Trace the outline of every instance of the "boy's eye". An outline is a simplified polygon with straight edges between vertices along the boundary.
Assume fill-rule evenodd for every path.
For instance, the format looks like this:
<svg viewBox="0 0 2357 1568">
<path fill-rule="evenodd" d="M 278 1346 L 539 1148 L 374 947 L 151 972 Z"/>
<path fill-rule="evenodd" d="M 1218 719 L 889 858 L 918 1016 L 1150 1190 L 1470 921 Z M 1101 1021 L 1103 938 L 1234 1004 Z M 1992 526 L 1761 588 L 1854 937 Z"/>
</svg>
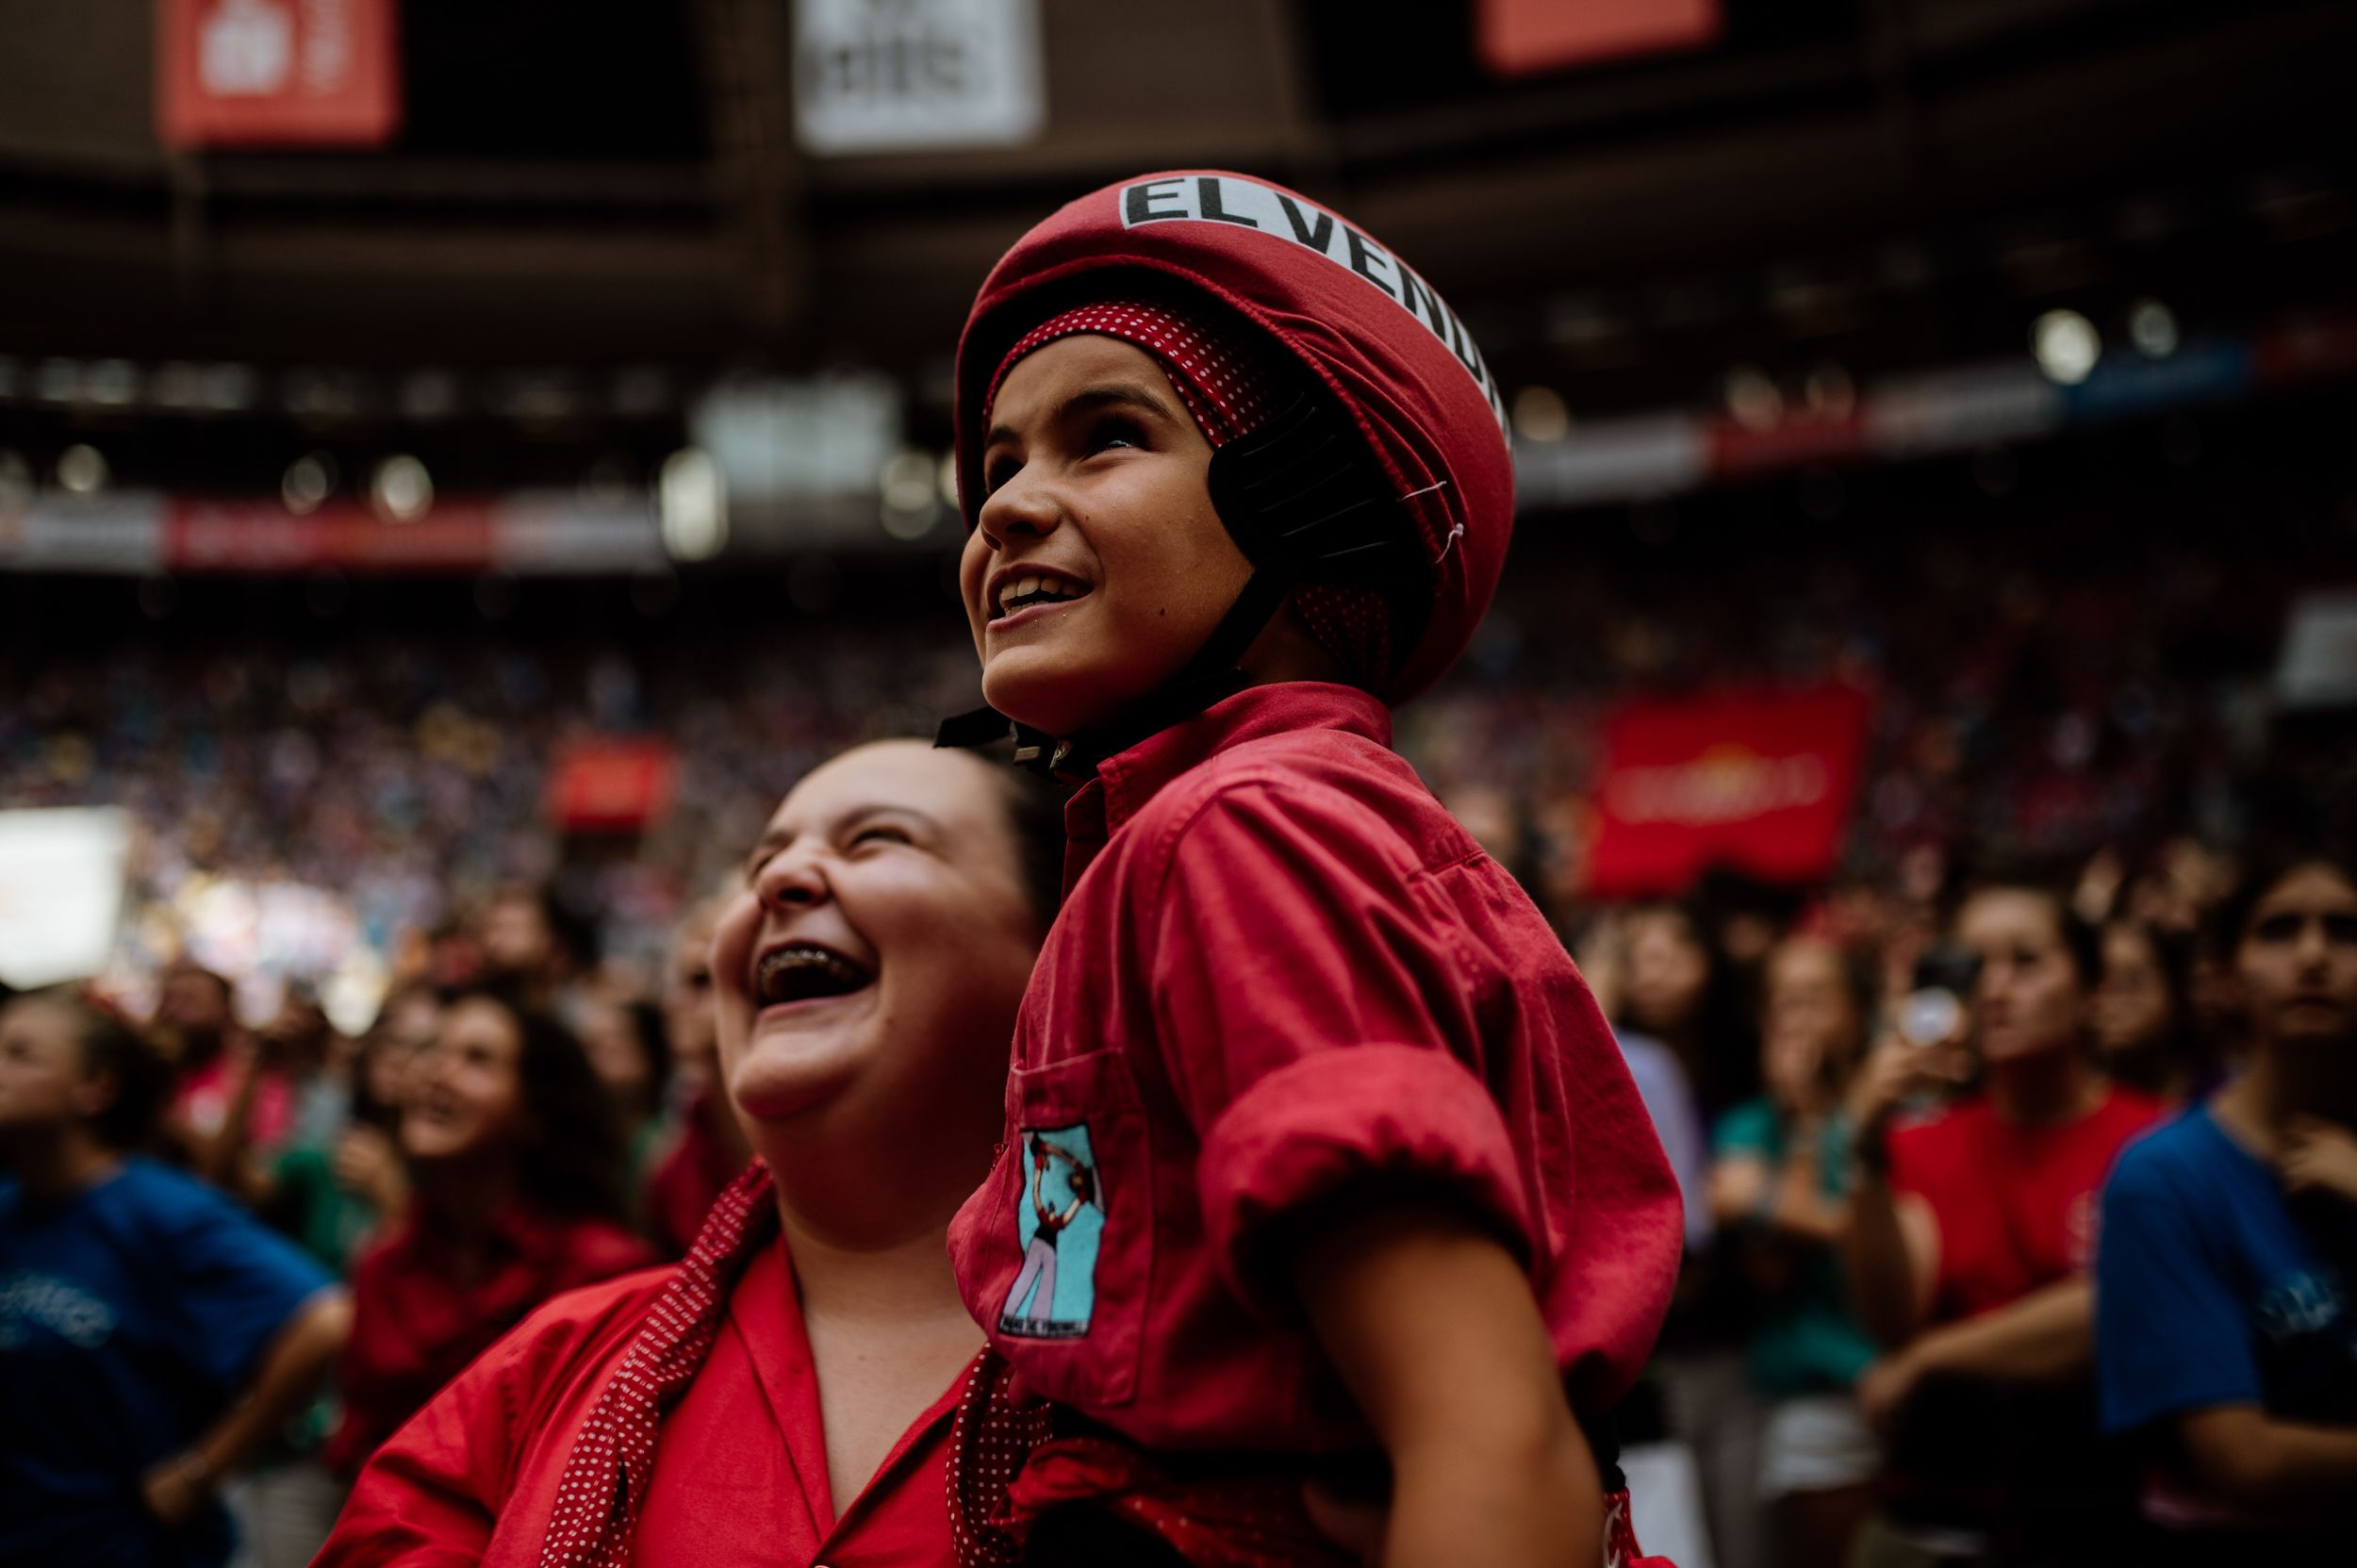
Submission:
<svg viewBox="0 0 2357 1568">
<path fill-rule="evenodd" d="M 2259 922 L 2253 933 L 2255 939 L 2271 944 L 2288 943 L 2297 937 L 2301 922 L 2299 916 L 2285 914 L 2269 916 Z"/>
<path fill-rule="evenodd" d="M 1115 447 L 1138 448 L 1146 445 L 1143 430 L 1130 419 L 1116 416 L 1100 421 L 1091 431 L 1087 445 L 1088 451 L 1095 452 Z"/>
<path fill-rule="evenodd" d="M 851 835 L 849 842 L 856 847 L 872 841 L 907 844 L 911 841 L 907 833 L 899 828 L 882 824 L 875 824 L 861 828 Z"/>
</svg>

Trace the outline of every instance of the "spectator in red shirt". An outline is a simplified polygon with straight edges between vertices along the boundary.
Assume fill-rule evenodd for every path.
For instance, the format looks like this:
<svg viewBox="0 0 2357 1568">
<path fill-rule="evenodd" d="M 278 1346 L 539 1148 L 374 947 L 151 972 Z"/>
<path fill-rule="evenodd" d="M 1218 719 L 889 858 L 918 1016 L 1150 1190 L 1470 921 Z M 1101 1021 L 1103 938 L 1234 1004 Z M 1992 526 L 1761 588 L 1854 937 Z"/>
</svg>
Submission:
<svg viewBox="0 0 2357 1568">
<path fill-rule="evenodd" d="M 642 1198 L 646 1228 L 668 1257 L 684 1256 L 715 1201 L 751 1159 L 751 1149 L 719 1077 L 711 940 L 723 901 L 712 899 L 691 910 L 674 935 L 660 1005 L 673 1065 L 673 1092 L 678 1110 L 669 1147 L 659 1153 L 648 1174 Z"/>
<path fill-rule="evenodd" d="M 967 1561 L 1326 1561 L 1332 1552 L 1302 1516 L 1303 1482 L 1331 1464 L 1389 1464 L 1393 1489 L 1383 1550 L 1391 1564 L 1596 1562 L 1607 1512 L 1596 1447 L 1574 1417 L 1601 1418 L 1633 1380 L 1661 1322 L 1682 1242 L 1677 1189 L 1612 1035 L 1543 916 L 1391 749 L 1391 707 L 1430 684 L 1462 651 L 1494 589 L 1511 520 L 1511 467 L 1486 367 L 1457 320 L 1408 266 L 1335 215 L 1257 179 L 1193 173 L 1143 178 L 1083 196 L 1025 237 L 985 281 L 960 350 L 958 447 L 968 537 L 960 580 L 990 702 L 1070 788 L 1066 898 L 1024 1001 L 999 1162 L 950 1230 L 962 1292 L 1007 1368 L 957 1473 Z M 1002 1510 L 990 1493 L 1029 1438 L 1029 1456 Z"/>
<path fill-rule="evenodd" d="M 811 772 L 777 810 L 720 924 L 712 970 L 724 1077 L 764 1158 L 723 1194 L 685 1263 L 573 1292 L 551 1304 L 472 1365 L 370 1462 L 320 1563 L 331 1568 L 404 1561 L 543 1568 L 630 1561 L 717 1568 L 815 1562 L 937 1568 L 954 1558 L 944 1488 L 951 1428 L 983 1338 L 963 1308 L 941 1242 L 948 1217 L 988 1164 L 1000 1123 L 1006 1037 L 1056 896 L 1062 834 L 1053 795 L 1039 782 L 965 754 L 901 741 L 858 749 Z"/>
<path fill-rule="evenodd" d="M 603 1091 L 573 1036 L 549 1016 L 486 990 L 461 996 L 442 1013 L 435 1038 L 410 1065 L 397 1139 L 414 1178 L 409 1212 L 398 1230 L 360 1260 L 353 1275 L 354 1329 L 342 1363 L 343 1421 L 326 1449 L 330 1466 L 347 1476 L 478 1354 L 552 1296 L 648 1263 L 651 1254 L 619 1224 L 622 1155 Z"/>
<path fill-rule="evenodd" d="M 2089 1065 L 2087 1027 L 2100 960 L 2096 934 L 2052 890 L 2031 885 L 1992 885 L 1969 897 L 1955 918 L 1953 937 L 1977 964 L 1970 1019 L 1985 1080 L 1982 1088 L 1934 1112 L 1892 1122 L 1906 1097 L 1947 1077 L 1949 1057 L 1937 1047 L 1887 1042 L 1871 1056 L 1850 1098 L 1865 1174 L 1854 1201 L 1846 1254 L 1861 1320 L 1887 1350 L 1858 1382 L 1861 1407 L 1890 1445 L 1884 1510 L 1869 1536 L 1896 1561 L 1912 1547 L 1962 1554 L 1962 1560 L 2069 1560 L 2073 1549 L 2108 1550 L 2131 1520 L 2125 1469 L 2098 1453 L 2092 1408 L 2092 1263 L 2098 1193 L 2120 1147 L 2162 1114 L 2160 1102 L 2107 1081 Z"/>
</svg>

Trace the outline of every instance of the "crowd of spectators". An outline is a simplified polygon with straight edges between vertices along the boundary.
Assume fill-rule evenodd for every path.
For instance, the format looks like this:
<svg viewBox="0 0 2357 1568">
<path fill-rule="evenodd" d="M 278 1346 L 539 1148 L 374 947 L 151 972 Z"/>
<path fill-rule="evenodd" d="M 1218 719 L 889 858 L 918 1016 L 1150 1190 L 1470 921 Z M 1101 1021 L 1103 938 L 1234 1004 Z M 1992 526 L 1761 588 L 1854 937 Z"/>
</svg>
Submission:
<svg viewBox="0 0 2357 1568">
<path fill-rule="evenodd" d="M 2357 1429 L 2357 872 L 2316 853 L 2278 864 L 2256 851 L 2270 833 L 2315 846 L 2341 826 L 2332 790 L 2268 796 L 2267 769 L 2348 767 L 2265 728 L 2266 633 L 2290 587 L 2158 549 L 2095 583 L 1998 567 L 1937 544 L 1861 576 L 1833 553 L 1800 559 L 1755 601 L 1624 574 L 1608 592 L 1568 561 L 1523 573 L 1458 680 L 1402 716 L 1401 748 L 1557 920 L 1614 1025 L 1687 1194 L 1689 1254 L 1669 1331 L 1622 1428 L 1632 1458 L 1673 1456 L 1698 1481 L 1699 1545 L 1722 1566 L 2117 1561 L 2121 1542 L 2193 1555 L 2351 1539 Z M 366 1456 L 469 1361 L 549 1296 L 682 1251 L 749 1149 L 713 1073 L 709 902 L 787 784 L 859 737 L 921 731 L 971 698 L 964 646 L 888 620 L 737 639 L 695 632 L 634 647 L 474 634 L 288 654 L 263 636 L 0 668 L 0 804 L 120 804 L 139 824 L 122 950 L 94 988 L 18 998 L 0 1012 L 0 1361 L 43 1332 L 88 1350 L 42 1365 L 107 1382 L 115 1416 L 27 1422 L 28 1411 L 94 1410 L 84 1395 L 9 1375 L 0 1560 L 39 1559 L 42 1529 L 178 1532 L 198 1562 L 227 1549 L 226 1494 L 259 1568 L 305 1560 Z M 1601 907 L 1579 896 L 1582 812 L 1599 716 L 1624 696 L 1736 681 L 1856 685 L 1874 699 L 1870 759 L 1842 865 L 1805 890 L 1714 873 L 1683 900 Z M 569 840 L 546 815 L 547 759 L 582 734 L 662 734 L 680 758 L 670 811 L 638 836 Z M 82 1296 L 41 1285 L 52 1273 L 103 1281 Z"/>
</svg>

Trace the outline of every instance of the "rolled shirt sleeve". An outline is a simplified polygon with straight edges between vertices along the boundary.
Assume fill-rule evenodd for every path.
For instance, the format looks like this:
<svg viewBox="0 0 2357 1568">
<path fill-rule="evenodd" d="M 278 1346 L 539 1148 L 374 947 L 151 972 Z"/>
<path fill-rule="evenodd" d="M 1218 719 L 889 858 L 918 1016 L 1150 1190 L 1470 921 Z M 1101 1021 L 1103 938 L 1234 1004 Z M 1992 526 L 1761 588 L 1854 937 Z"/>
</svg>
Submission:
<svg viewBox="0 0 2357 1568">
<path fill-rule="evenodd" d="M 1507 997 L 1507 986 L 1483 986 L 1496 961 L 1466 941 L 1448 905 L 1385 826 L 1338 793 L 1308 781 L 1264 780 L 1228 785 L 1210 797 L 1174 831 L 1155 904 L 1148 956 L 1164 1069 L 1203 1143 L 1196 1179 L 1207 1240 L 1230 1288 L 1263 1311 L 1277 1305 L 1255 1260 L 1273 1222 L 1367 1178 L 1462 1206 L 1528 1258 L 1532 1251 L 1525 1173 L 1484 1075 L 1482 999 Z"/>
</svg>

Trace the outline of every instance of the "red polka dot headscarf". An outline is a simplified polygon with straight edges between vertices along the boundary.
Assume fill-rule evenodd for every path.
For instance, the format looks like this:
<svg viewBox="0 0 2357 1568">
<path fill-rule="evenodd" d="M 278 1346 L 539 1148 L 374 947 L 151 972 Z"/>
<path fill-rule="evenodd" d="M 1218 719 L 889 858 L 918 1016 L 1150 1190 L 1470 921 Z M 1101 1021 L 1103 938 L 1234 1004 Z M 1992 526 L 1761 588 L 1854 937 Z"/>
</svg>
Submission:
<svg viewBox="0 0 2357 1568">
<path fill-rule="evenodd" d="M 1388 648 L 1389 631 L 1357 623 L 1378 619 L 1384 602 L 1367 589 L 1297 588 L 1294 602 L 1319 638 L 1377 695 L 1395 704 L 1429 686 L 1463 652 L 1495 591 L 1510 535 L 1514 487 L 1502 403 L 1486 364 L 1459 318 L 1405 260 L 1341 216 L 1283 187 L 1231 172 L 1190 171 L 1139 176 L 1082 196 L 1032 229 L 1000 259 L 981 289 L 959 345 L 956 378 L 959 481 L 966 525 L 975 526 L 982 499 L 981 453 L 990 404 L 1010 365 L 1054 338 L 1093 331 L 1131 342 L 1154 355 L 1208 439 L 1218 445 L 1285 411 L 1291 387 L 1312 385 L 1329 395 L 1365 440 L 1392 494 L 1400 497 L 1426 567 L 1430 603 L 1409 646 Z M 1355 610 L 1327 602 L 1327 592 L 1351 595 Z"/>
<path fill-rule="evenodd" d="M 1021 337 L 1001 360 L 983 400 L 981 421 L 987 427 L 999 388 L 1018 362 L 1044 345 L 1074 336 L 1096 335 L 1128 342 L 1152 355 L 1208 442 L 1215 449 L 1260 428 L 1301 384 L 1300 372 L 1283 363 L 1272 345 L 1255 341 L 1245 330 L 1214 328 L 1206 312 L 1170 305 L 1124 300 L 1083 305 L 1060 312 Z M 1391 616 L 1380 593 L 1363 586 L 1309 584 L 1294 589 L 1293 604 L 1309 632 L 1356 685 L 1378 690 L 1392 672 Z"/>
</svg>

